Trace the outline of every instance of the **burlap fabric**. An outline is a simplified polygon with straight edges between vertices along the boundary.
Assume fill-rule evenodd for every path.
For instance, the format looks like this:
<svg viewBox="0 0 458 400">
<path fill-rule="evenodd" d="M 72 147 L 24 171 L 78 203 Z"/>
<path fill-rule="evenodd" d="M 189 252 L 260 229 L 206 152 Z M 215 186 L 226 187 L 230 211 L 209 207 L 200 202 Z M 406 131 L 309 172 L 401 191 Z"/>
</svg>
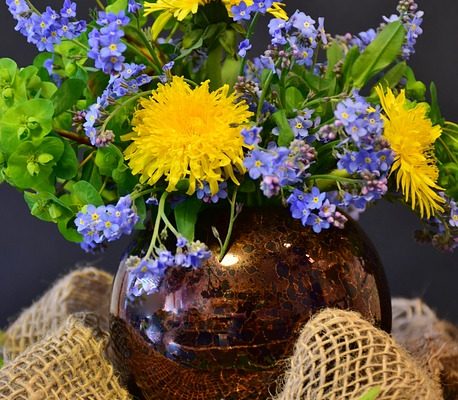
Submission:
<svg viewBox="0 0 458 400">
<path fill-rule="evenodd" d="M 406 299 L 393 299 L 393 335 L 396 341 L 405 348 L 414 356 L 418 363 L 424 366 L 434 378 L 441 381 L 445 399 L 458 400 L 458 328 L 447 322 L 439 320 L 435 313 L 419 299 L 410 300 Z"/>
<path fill-rule="evenodd" d="M 108 330 L 108 319 L 111 288 L 113 279 L 112 275 L 92 267 L 89 267 L 73 271 L 56 282 L 52 288 L 48 291 L 34 304 L 23 312 L 19 317 L 7 330 L 4 343 L 4 361 L 12 360 L 30 346 L 56 330 L 65 322 L 69 315 L 80 312 L 92 312 L 99 316 L 100 326 L 103 330 Z"/>
<path fill-rule="evenodd" d="M 347 311 L 327 309 L 315 316 L 304 328 L 296 344 L 294 354 L 288 363 L 288 370 L 285 376 L 282 391 L 275 400 L 305 399 L 322 400 L 358 399 L 372 387 L 381 387 L 378 399 L 389 400 L 437 400 L 442 399 L 440 386 L 428 376 L 406 352 L 396 344 L 389 335 L 375 328 L 358 314 Z"/>
<path fill-rule="evenodd" d="M 29 348 L 0 370 L 0 399 L 19 400 L 126 400 L 131 398 L 127 391 L 121 387 L 111 365 L 104 356 L 104 352 L 108 339 L 106 334 L 97 329 L 93 314 L 75 315 L 69 317 L 65 323 L 54 333 Z"/>
<path fill-rule="evenodd" d="M 120 385 L 103 351 L 107 341 L 107 334 L 101 335 L 99 330 L 79 318 L 67 317 L 76 311 L 90 310 L 99 316 L 101 329 L 106 330 L 112 276 L 92 268 L 87 268 L 70 274 L 62 279 L 37 302 L 24 312 L 8 330 L 4 351 L 8 359 L 16 358 L 0 371 L 0 399 L 85 399 L 108 400 L 129 398 L 127 393 Z M 434 378 L 438 376 L 437 368 L 429 367 L 430 378 L 420 366 L 427 365 L 433 348 L 429 345 L 431 341 L 422 341 L 424 348 L 421 354 L 412 347 L 409 319 L 413 314 L 399 312 L 394 302 L 394 336 L 419 358 L 420 362 L 415 361 L 386 334 L 378 330 L 354 313 L 335 310 L 325 310 L 310 321 L 304 328 L 296 347 L 295 354 L 285 365 L 286 373 L 279 386 L 283 390 L 276 396 L 276 400 L 304 399 L 311 400 L 358 400 L 369 388 L 380 386 L 382 391 L 377 400 L 408 400 L 417 399 L 432 400 L 441 399 L 440 388 Z M 442 360 L 440 376 L 444 377 L 445 361 Z M 458 397 L 449 397 L 450 400 L 457 400 Z M 454 374 L 458 370 L 455 363 Z"/>
</svg>

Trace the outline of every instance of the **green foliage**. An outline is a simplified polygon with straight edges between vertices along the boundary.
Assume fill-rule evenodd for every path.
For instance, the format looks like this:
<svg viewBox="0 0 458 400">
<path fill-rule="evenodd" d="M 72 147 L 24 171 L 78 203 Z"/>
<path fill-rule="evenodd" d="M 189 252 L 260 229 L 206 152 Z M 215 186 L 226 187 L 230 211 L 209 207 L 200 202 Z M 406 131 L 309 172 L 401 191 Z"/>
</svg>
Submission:
<svg viewBox="0 0 458 400">
<path fill-rule="evenodd" d="M 179 232 L 187 239 L 190 241 L 194 240 L 194 235 L 195 225 L 197 221 L 198 214 L 202 206 L 202 202 L 196 198 L 192 198 L 185 202 L 183 202 L 176 206 L 174 210 L 175 221 Z"/>
<path fill-rule="evenodd" d="M 351 76 L 355 87 L 360 88 L 364 86 L 371 78 L 394 62 L 399 55 L 405 39 L 405 29 L 403 25 L 400 21 L 396 21 L 389 24 L 382 30 L 376 38 L 364 51 L 356 60 L 351 70 Z"/>
<path fill-rule="evenodd" d="M 278 143 L 281 146 L 288 146 L 294 138 L 294 133 L 291 128 L 289 124 L 285 110 L 279 110 L 273 114 L 273 118 L 279 130 L 279 134 Z"/>
<path fill-rule="evenodd" d="M 67 111 L 73 107 L 77 102 L 80 98 L 86 86 L 85 82 L 80 79 L 67 79 L 62 85 L 54 95 L 52 99 L 54 107 L 54 116 L 57 116 Z"/>
</svg>

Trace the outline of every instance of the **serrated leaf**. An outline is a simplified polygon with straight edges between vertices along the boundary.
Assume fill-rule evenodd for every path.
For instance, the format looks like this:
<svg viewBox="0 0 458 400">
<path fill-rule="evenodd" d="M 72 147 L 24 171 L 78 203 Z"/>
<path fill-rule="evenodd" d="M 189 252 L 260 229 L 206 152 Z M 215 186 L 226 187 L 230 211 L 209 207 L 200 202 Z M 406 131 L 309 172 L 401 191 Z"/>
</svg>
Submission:
<svg viewBox="0 0 458 400">
<path fill-rule="evenodd" d="M 379 33 L 375 39 L 362 53 L 355 62 L 352 68 L 351 74 L 354 84 L 358 88 L 363 87 L 368 81 L 372 77 L 390 65 L 399 55 L 405 39 L 406 32 L 404 26 L 400 20 L 389 24 Z"/>
<path fill-rule="evenodd" d="M 179 232 L 181 234 L 190 241 L 194 240 L 195 227 L 197 220 L 198 214 L 202 206 L 202 202 L 196 198 L 190 198 L 176 206 L 174 210 L 175 221 Z"/>
</svg>

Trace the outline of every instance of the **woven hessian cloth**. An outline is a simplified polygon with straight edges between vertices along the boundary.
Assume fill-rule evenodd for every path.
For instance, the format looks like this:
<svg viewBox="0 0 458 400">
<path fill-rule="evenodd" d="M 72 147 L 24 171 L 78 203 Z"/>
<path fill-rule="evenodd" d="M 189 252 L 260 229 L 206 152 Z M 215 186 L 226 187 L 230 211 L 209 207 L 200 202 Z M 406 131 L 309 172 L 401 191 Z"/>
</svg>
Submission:
<svg viewBox="0 0 458 400">
<path fill-rule="evenodd" d="M 434 313 L 420 301 L 394 300 L 393 338 L 364 321 L 358 314 L 346 311 L 327 309 L 316 315 L 304 328 L 297 343 L 293 357 L 285 362 L 285 375 L 279 378 L 278 393 L 274 396 L 275 400 L 305 399 L 310 400 L 357 400 L 371 388 L 378 386 L 382 390 L 376 400 L 442 400 L 440 380 L 447 400 L 457 400 L 458 343 L 454 326 L 438 320 Z M 23 312 L 7 331 L 3 350 L 7 363 L 0 371 L 0 399 L 65 400 L 96 400 L 131 399 L 106 357 L 108 314 L 112 276 L 94 268 L 87 268 L 70 273 L 61 279 L 34 304 Z"/>
</svg>

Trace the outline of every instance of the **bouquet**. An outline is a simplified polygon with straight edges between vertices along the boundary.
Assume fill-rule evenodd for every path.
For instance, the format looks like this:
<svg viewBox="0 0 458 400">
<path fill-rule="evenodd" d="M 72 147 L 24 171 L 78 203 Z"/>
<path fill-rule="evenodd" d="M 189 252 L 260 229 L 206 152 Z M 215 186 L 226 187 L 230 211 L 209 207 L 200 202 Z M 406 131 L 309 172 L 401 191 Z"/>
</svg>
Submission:
<svg viewBox="0 0 458 400">
<path fill-rule="evenodd" d="M 220 245 L 219 258 L 223 259 L 229 246 L 234 225 L 243 207 L 262 207 L 270 205 L 289 208 L 291 216 L 318 235 L 322 230 L 343 228 L 349 215 L 355 217 L 383 197 L 406 204 L 425 224 L 417 238 L 452 252 L 458 245 L 458 125 L 441 116 L 436 87 L 418 81 L 408 63 L 421 32 L 423 14 L 413 0 L 400 0 L 396 14 L 383 19 L 379 27 L 354 35 L 334 36 L 326 31 L 324 18 L 314 18 L 299 10 L 288 14 L 283 3 L 270 0 L 163 0 L 138 2 L 134 0 L 98 1 L 89 21 L 78 20 L 74 1 L 65 0 L 60 10 L 38 8 L 28 0 L 6 0 L 10 12 L 17 22 L 16 29 L 41 51 L 32 65 L 20 69 L 12 59 L 0 59 L 0 179 L 22 191 L 33 216 L 54 223 L 66 239 L 80 244 L 84 250 L 94 252 L 134 230 L 152 229 L 150 246 L 142 258 L 131 257 L 131 296 L 136 297 L 156 292 L 168 268 L 198 269 L 211 255 L 209 248 L 195 237 L 195 228 L 204 209 L 218 208 L 229 215 L 226 231 L 212 230 Z M 269 18 L 270 44 L 263 54 L 252 55 L 253 34 L 260 18 Z"/>
</svg>

